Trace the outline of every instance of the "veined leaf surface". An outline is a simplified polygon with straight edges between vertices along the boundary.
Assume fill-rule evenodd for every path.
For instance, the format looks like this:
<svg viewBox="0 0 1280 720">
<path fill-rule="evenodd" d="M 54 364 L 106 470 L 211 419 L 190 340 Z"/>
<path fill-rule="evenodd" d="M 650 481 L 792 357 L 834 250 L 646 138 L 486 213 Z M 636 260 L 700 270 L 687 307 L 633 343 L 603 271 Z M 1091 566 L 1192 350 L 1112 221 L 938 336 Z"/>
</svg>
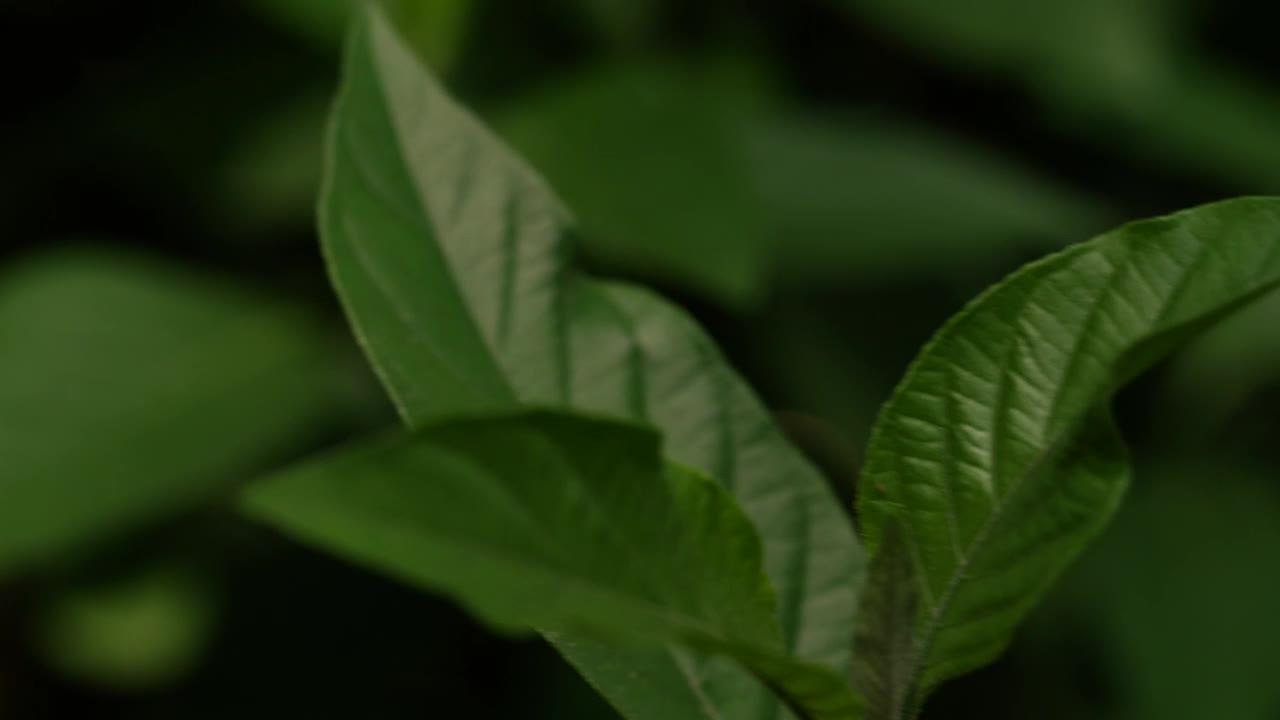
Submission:
<svg viewBox="0 0 1280 720">
<path fill-rule="evenodd" d="M 635 426 L 542 412 L 510 418 L 456 421 L 347 450 L 254 486 L 246 496 L 253 514 L 315 543 L 416 584 L 451 594 L 482 618 L 502 629 L 532 630 L 642 644 L 671 640 L 735 657 L 791 700 L 804 718 L 856 718 L 857 705 L 843 677 L 832 669 L 791 659 L 784 649 L 773 593 L 762 571 L 761 548 L 754 528 L 727 493 L 709 478 L 661 461 L 658 434 Z"/>
<path fill-rule="evenodd" d="M 895 691 L 908 698 L 903 711 L 875 707 L 870 718 L 905 718 L 939 682 L 992 660 L 1006 647 L 1013 629 L 1056 576 L 1108 519 L 1128 484 L 1128 460 L 1105 407 L 1111 395 L 1121 385 L 1208 324 L 1280 284 L 1280 199 L 1249 198 L 1215 204 L 1127 226 L 1031 265 L 989 291 L 947 325 L 924 350 L 882 412 L 868 451 L 859 505 L 869 548 L 879 553 L 887 524 L 898 523 L 914 569 L 915 599 L 917 604 L 911 672 L 892 674 L 906 684 Z"/>
<path fill-rule="evenodd" d="M 784 440 L 758 401 L 696 325 L 678 310 L 644 290 L 581 276 L 569 265 L 573 221 L 543 180 L 446 95 L 377 11 L 371 9 L 355 24 L 348 50 L 344 87 L 336 109 L 321 207 L 321 234 L 333 277 L 357 333 L 406 420 L 414 426 L 449 416 L 533 405 L 567 407 L 652 423 L 663 431 L 667 458 L 701 471 L 724 483 L 760 531 L 768 576 L 776 589 L 785 647 L 800 658 L 842 670 L 847 666 L 863 555 L 849 524 L 816 470 Z M 698 718 L 777 718 L 783 709 L 758 682 L 729 664 L 679 654 L 618 656 L 613 650 L 576 644 L 560 648 L 588 679 L 634 720 L 672 720 L 672 715 L 647 714 L 635 696 L 639 681 L 657 683 L 667 697 L 681 696 Z"/>
</svg>

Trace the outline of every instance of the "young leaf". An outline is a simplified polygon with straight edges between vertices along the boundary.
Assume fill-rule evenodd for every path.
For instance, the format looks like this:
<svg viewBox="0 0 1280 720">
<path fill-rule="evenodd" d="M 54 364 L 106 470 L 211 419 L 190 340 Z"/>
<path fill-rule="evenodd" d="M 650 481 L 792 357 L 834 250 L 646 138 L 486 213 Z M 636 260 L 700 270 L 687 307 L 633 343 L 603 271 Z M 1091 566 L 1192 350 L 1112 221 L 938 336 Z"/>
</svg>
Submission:
<svg viewBox="0 0 1280 720">
<path fill-rule="evenodd" d="M 641 644 L 672 640 L 735 657 L 788 699 L 803 718 L 856 719 L 857 705 L 839 673 L 787 657 L 772 594 L 762 569 L 760 544 L 752 525 L 721 487 L 697 474 L 662 462 L 657 434 L 634 426 L 545 413 L 511 418 L 457 421 L 355 448 L 251 487 L 245 499 L 252 514 L 316 544 L 424 587 L 448 593 L 499 629 L 530 629 Z"/>
<path fill-rule="evenodd" d="M 981 297 L 940 332 L 921 354 L 881 414 L 868 451 L 859 507 L 871 552 L 884 552 L 886 525 L 899 524 L 912 562 L 918 600 L 911 671 L 898 689 L 916 706 L 941 681 L 989 662 L 1003 650 L 1014 628 L 1058 573 L 1107 520 L 1123 492 L 1129 473 L 1125 454 L 1105 407 L 1115 389 L 1206 325 L 1280 284 L 1280 199 L 1240 199 L 1127 226 L 1023 269 Z M 907 717 L 903 712 L 879 713 L 872 718 Z"/>
<path fill-rule="evenodd" d="M 323 377 L 329 368 L 315 358 L 332 356 L 330 343 L 313 318 L 256 293 L 158 264 L 102 252 L 66 252 L 24 262 L 7 271 L 0 283 L 0 525 L 0 574 L 199 502 L 278 453 L 288 451 L 338 410 L 334 395 L 323 392 Z"/>
<path fill-rule="evenodd" d="M 571 217 L 541 179 L 444 93 L 375 9 L 357 21 L 348 50 L 344 87 L 335 112 L 321 206 L 321 232 L 332 276 L 359 337 L 405 418 L 414 426 L 444 417 L 532 405 L 569 407 L 652 423 L 664 431 L 667 457 L 717 478 L 731 491 L 760 531 L 765 550 L 765 569 L 777 592 L 785 645 L 794 655 L 839 669 L 847 668 L 862 554 L 850 526 L 817 472 L 784 440 L 747 386 L 730 369 L 704 334 L 683 313 L 643 290 L 580 276 L 569 266 Z M 683 656 L 644 654 L 601 660 L 612 652 L 578 645 L 564 652 L 622 710 L 635 706 L 636 676 L 662 683 L 664 695 L 682 694 L 700 717 L 775 717 L 780 708 L 764 688 L 732 666 Z M 672 720 L 636 712 L 634 719 Z"/>
</svg>

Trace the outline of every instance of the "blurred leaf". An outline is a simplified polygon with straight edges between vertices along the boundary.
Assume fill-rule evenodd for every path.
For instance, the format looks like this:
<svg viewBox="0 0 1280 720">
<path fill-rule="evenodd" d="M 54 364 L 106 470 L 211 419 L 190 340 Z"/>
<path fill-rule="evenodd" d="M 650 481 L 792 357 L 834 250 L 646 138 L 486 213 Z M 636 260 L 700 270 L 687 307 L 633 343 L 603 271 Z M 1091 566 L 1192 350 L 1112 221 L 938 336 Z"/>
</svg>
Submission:
<svg viewBox="0 0 1280 720">
<path fill-rule="evenodd" d="M 1023 269 L 989 291 L 946 326 L 923 351 L 883 411 L 869 447 L 860 500 L 862 527 L 874 556 L 887 523 L 900 523 L 913 561 L 921 604 L 909 687 L 898 689 L 918 703 L 942 681 L 987 663 L 1005 648 L 1014 629 L 1058 574 L 1110 517 L 1128 481 L 1128 460 L 1105 407 L 1111 392 L 1202 328 L 1280 284 L 1280 199 L 1243 199 L 1211 205 L 1125 227 Z"/>
<path fill-rule="evenodd" d="M 1001 267 L 1011 258 L 1046 251 L 1104 228 L 1107 213 L 1100 204 L 991 154 L 909 123 L 879 119 L 843 121 L 776 109 L 749 70 L 728 65 L 702 68 L 652 62 L 600 67 L 574 81 L 526 98 L 498 117 L 498 128 L 552 183 L 581 217 L 587 253 L 606 264 L 688 285 L 732 306 L 750 305 L 762 295 L 773 272 L 792 283 L 837 282 L 891 283 L 897 277 L 931 271 L 950 276 L 974 266 Z"/>
<path fill-rule="evenodd" d="M 855 703 L 839 673 L 786 656 L 772 591 L 762 569 L 761 547 L 752 524 L 715 482 L 661 462 L 658 436 L 641 428 L 546 413 L 517 418 L 456 422 L 351 450 L 252 487 L 247 495 L 249 512 L 302 538 L 425 587 L 447 592 L 498 629 L 529 630 L 646 644 L 675 641 L 736 658 L 816 719 L 854 718 Z"/>
<path fill-rule="evenodd" d="M 1280 97 L 1274 89 L 1257 83 L 1233 70 L 1207 62 L 1188 61 L 1179 65 L 1177 73 L 1166 82 L 1149 90 L 1143 105 L 1132 109 L 1116 123 L 1117 138 L 1124 147 L 1144 155 L 1159 166 L 1205 177 L 1228 187 L 1254 192 L 1280 193 Z"/>
<path fill-rule="evenodd" d="M 768 240 L 742 153 L 741 115 L 754 109 L 753 93 L 728 77 L 729 69 L 702 69 L 652 62 L 599 67 L 576 80 L 515 103 L 496 123 L 500 133 L 541 170 L 580 217 L 587 250 L 605 264 L 668 279 L 704 292 L 731 306 L 752 303 L 762 293 Z"/>
<path fill-rule="evenodd" d="M 1274 331 L 1280 324 L 1280 295 L 1271 295 L 1225 319 L 1209 330 L 1175 358 L 1167 376 L 1167 393 L 1174 403 L 1163 416 L 1166 429 L 1171 433 L 1180 431 L 1189 437 L 1212 437 L 1212 429 L 1221 428 L 1232 415 L 1243 408 L 1256 394 L 1280 381 L 1280 334 Z"/>
<path fill-rule="evenodd" d="M 449 69 L 462 46 L 473 0 L 382 0 L 401 33 L 435 71 L 443 74 Z"/>
<path fill-rule="evenodd" d="M 1156 164 L 1212 179 L 1249 192 L 1280 192 L 1280 130 L 1280 99 L 1273 90 L 1205 56 L 1200 42 L 1190 36 L 1193 3 L 1183 0 L 1054 0 L 1029 7 L 1014 0 L 986 0 L 961 4 L 942 4 L 919 0 L 840 0 L 858 14 L 936 56 L 979 73 L 1017 80 L 1055 111 L 1082 118 L 1091 129 L 1090 140 L 1103 139 Z"/>
<path fill-rule="evenodd" d="M 959 5 L 916 0 L 839 0 L 865 18 L 917 45 L 923 50 L 985 73 L 1015 76 L 1055 99 L 1079 98 L 1083 93 L 1086 103 L 1109 105 L 1142 99 L 1143 91 L 1164 78 L 1185 0 L 1047 0 L 1032 7 L 1015 0 L 977 0 Z"/>
<path fill-rule="evenodd" d="M 1110 659 L 1124 679 L 1118 690 L 1122 707 L 1116 716 L 1138 720 L 1188 720 L 1210 717 L 1233 718 L 1264 718 L 1273 716 L 1280 703 L 1274 672 L 1275 650 L 1280 634 L 1274 608 L 1280 606 L 1280 576 L 1271 570 L 1280 540 L 1280 501 L 1271 470 L 1245 468 L 1224 457 L 1212 465 L 1194 459 L 1160 463 L 1143 473 L 1150 481 L 1139 488 L 1077 573 L 1081 599 L 1099 615 Z"/>
<path fill-rule="evenodd" d="M 50 601 L 42 616 L 37 639 L 46 661 L 57 670 L 75 681 L 110 691 L 147 692 L 170 686 L 192 671 L 212 638 L 214 607 L 206 583 L 189 570 L 169 565 L 154 565 L 137 572 L 102 583 L 64 589 Z"/>
<path fill-rule="evenodd" d="M 817 473 L 783 438 L 749 389 L 736 377 L 704 334 L 683 313 L 641 289 L 584 278 L 567 265 L 572 220 L 538 175 L 446 96 L 376 12 L 360 24 L 349 50 L 344 89 L 337 108 L 321 210 L 321 232 L 334 281 L 362 342 L 407 421 L 416 425 L 444 417 L 532 405 L 569 407 L 650 422 L 664 430 L 668 458 L 714 476 L 732 491 L 763 535 L 766 569 L 778 592 L 786 646 L 796 656 L 840 669 L 847 665 L 862 557 L 851 528 Z M 772 712 L 777 704 L 763 687 L 734 667 L 681 654 L 626 653 L 577 643 L 559 647 L 613 703 L 636 718 L 671 719 L 658 711 L 672 702 L 735 718 Z M 659 687 L 658 700 L 635 690 L 646 683 Z"/>
<path fill-rule="evenodd" d="M 351 14 L 352 0 L 249 0 L 249 5 L 256 11 L 285 29 L 295 33 L 299 36 L 322 47 L 336 47 L 340 44 Z"/>
<path fill-rule="evenodd" d="M 0 453 L 0 575 L 26 563 L 202 501 L 244 472 L 308 436 L 317 422 L 334 414 L 334 398 L 324 392 L 323 377 L 332 348 L 314 319 L 291 307 L 236 287 L 149 261 L 104 253 L 66 251 L 8 269 L 0 280 Z"/>
<path fill-rule="evenodd" d="M 624 47 L 635 46 L 655 29 L 660 11 L 664 3 L 659 0 L 574 0 L 573 4 L 599 34 L 609 39 L 613 44 Z"/>
<path fill-rule="evenodd" d="M 462 45 L 472 0 L 377 0 L 387 9 L 400 31 L 431 66 L 442 72 L 449 67 Z M 287 29 L 323 47 L 338 48 L 353 13 L 353 6 L 370 0 L 249 0 L 256 10 Z"/>
<path fill-rule="evenodd" d="M 748 136 L 752 173 L 772 225 L 773 247 L 778 272 L 793 283 L 857 281 L 862 284 L 889 284 L 902 277 L 933 273 L 950 277 L 971 270 L 1006 266 L 1010 260 L 1060 247 L 1070 239 L 1100 231 L 1107 214 L 1100 204 L 998 157 L 938 133 L 901 121 L 880 118 L 842 121 L 793 113 L 754 122 Z"/>
<path fill-rule="evenodd" d="M 238 229 L 277 231 L 311 223 L 314 212 L 314 203 L 320 184 L 324 128 L 329 100 L 324 96 L 305 95 L 264 117 L 258 125 L 242 136 L 226 162 L 221 180 L 220 208 L 225 219 Z"/>
</svg>

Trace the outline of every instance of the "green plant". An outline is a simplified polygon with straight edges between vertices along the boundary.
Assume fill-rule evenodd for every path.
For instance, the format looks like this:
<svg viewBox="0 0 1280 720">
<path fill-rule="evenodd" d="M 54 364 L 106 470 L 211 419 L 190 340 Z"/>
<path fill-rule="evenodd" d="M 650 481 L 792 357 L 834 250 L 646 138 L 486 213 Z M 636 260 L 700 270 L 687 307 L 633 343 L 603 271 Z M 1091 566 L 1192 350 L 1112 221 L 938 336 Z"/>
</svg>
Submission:
<svg viewBox="0 0 1280 720">
<path fill-rule="evenodd" d="M 1125 491 L 1129 465 L 1107 408 L 1113 392 L 1194 334 L 1280 284 L 1280 200 L 1253 198 L 1224 202 L 1128 226 L 1030 265 L 991 289 L 945 326 L 916 360 L 875 424 L 863 470 L 854 524 L 816 469 L 775 428 L 763 405 L 689 316 L 644 288 L 594 278 L 573 266 L 575 229 L 571 215 L 537 174 L 446 95 L 388 21 L 373 9 L 359 15 L 349 39 L 343 90 L 331 126 L 319 222 L 327 263 L 356 334 L 409 430 L 366 440 L 254 484 L 244 490 L 242 510 L 298 539 L 425 589 L 448 594 L 502 633 L 540 632 L 629 720 L 737 719 L 892 720 L 914 717 L 938 684 L 995 659 L 1045 589 L 1107 521 Z M 150 508 L 169 488 L 160 482 L 109 506 L 93 503 L 58 527 L 0 524 L 0 548 L 25 546 L 12 562 Z M 306 334 L 279 350 L 267 387 L 289 389 L 278 409 L 310 399 L 276 374 L 298 380 L 299 359 L 317 354 L 318 339 Z M 30 508 L 57 504 L 64 492 L 28 482 Z M 256 370 L 228 387 L 258 390 Z"/>
<path fill-rule="evenodd" d="M 863 550 L 816 474 L 771 428 L 760 406 L 688 318 L 643 290 L 590 278 L 571 267 L 572 220 L 538 176 L 445 95 L 376 13 L 359 24 L 349 49 L 345 90 L 336 110 L 320 221 L 333 277 L 360 338 L 415 435 L 342 454 L 254 488 L 249 510 L 299 536 L 454 597 L 500 627 L 539 628 L 624 713 L 632 717 L 768 717 L 779 712 L 768 686 L 799 716 L 813 718 L 910 718 L 938 683 L 994 659 L 1044 589 L 1112 514 L 1128 479 L 1127 462 L 1105 406 L 1113 391 L 1202 327 L 1280 282 L 1275 200 L 1233 201 L 1127 227 L 1032 265 L 990 290 L 944 328 L 918 358 L 876 424 L 865 466 L 857 513 L 872 572 L 863 579 Z M 548 407 L 653 424 L 664 434 L 665 480 L 656 442 L 637 429 L 551 415 L 520 416 L 525 407 Z M 683 650 L 635 649 L 635 639 L 658 639 L 737 659 L 754 677 Z M 643 453 L 611 450 L 600 433 L 648 448 Z M 459 425 L 451 416 L 510 416 L 521 419 Z M 743 508 L 739 517 L 728 494 L 712 493 L 702 473 L 719 480 Z M 466 537 L 449 534 L 465 518 Z M 856 691 L 838 679 L 851 671 Z"/>
</svg>

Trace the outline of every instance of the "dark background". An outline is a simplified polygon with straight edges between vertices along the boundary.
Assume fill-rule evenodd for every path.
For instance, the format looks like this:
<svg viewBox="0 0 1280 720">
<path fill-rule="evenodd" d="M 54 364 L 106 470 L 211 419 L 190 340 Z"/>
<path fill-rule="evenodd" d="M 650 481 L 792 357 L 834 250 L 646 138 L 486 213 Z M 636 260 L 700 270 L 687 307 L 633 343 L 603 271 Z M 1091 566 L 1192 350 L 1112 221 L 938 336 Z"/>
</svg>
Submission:
<svg viewBox="0 0 1280 720">
<path fill-rule="evenodd" d="M 917 0 L 564 0 L 473 3 L 457 24 L 434 23 L 402 1 L 407 31 L 457 94 L 543 170 L 582 219 L 584 260 L 595 269 L 652 283 L 694 311 L 846 497 L 876 408 L 929 333 L 977 292 L 1024 262 L 1123 222 L 1235 195 L 1280 193 L 1280 53 L 1274 5 L 1240 0 L 983 0 L 967 4 Z M 0 146 L 0 271 L 56 248 L 95 247 L 131 257 L 155 257 L 307 306 L 341 337 L 342 320 L 326 283 L 311 222 L 325 111 L 337 79 L 342 2 L 314 0 L 101 3 L 0 1 L 4 82 Z M 344 717 L 611 718 L 611 712 L 542 644 L 495 639 L 449 605 L 291 544 L 217 506 L 138 530 L 0 585 L 0 718 Z M 1134 491 L 1114 524 L 1060 584 L 999 664 L 949 685 L 929 705 L 924 718 L 1162 718 L 1280 720 L 1280 577 L 1280 481 L 1275 478 L 1280 302 L 1264 301 L 1152 372 L 1120 397 L 1119 413 L 1138 466 Z M 357 363 L 350 363 L 351 410 L 323 420 L 257 471 L 394 420 Z M 82 625 L 76 603 L 106 609 Z M 98 644 L 106 648 L 94 662 L 74 659 Z"/>
</svg>

